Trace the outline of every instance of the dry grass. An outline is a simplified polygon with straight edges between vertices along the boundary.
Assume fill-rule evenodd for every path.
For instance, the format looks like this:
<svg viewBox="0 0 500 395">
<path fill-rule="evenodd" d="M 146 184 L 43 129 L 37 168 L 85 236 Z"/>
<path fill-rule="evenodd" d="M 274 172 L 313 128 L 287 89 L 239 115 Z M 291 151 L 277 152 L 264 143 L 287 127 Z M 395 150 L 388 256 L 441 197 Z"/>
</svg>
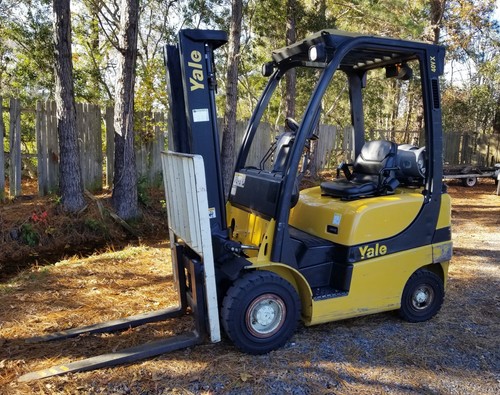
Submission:
<svg viewBox="0 0 500 395">
<path fill-rule="evenodd" d="M 46 344 L 25 344 L 24 339 L 48 332 L 162 308 L 175 303 L 167 243 L 133 246 L 85 258 L 71 258 L 49 267 L 35 267 L 0 285 L 0 394 L 238 394 L 422 394 L 496 394 L 500 392 L 500 297 L 498 293 L 500 278 L 500 197 L 493 194 L 494 184 L 485 181 L 471 190 L 450 183 L 450 192 L 453 197 L 453 226 L 455 249 L 445 303 L 439 315 L 427 323 L 411 324 L 402 322 L 393 312 L 306 328 L 301 327 L 285 347 L 264 356 L 252 356 L 240 353 L 226 340 L 218 344 L 206 344 L 131 365 L 47 379 L 31 383 L 17 383 L 16 378 L 27 372 L 164 337 L 191 328 L 190 318 L 153 324 L 115 334 L 88 336 Z"/>
<path fill-rule="evenodd" d="M 147 206 L 141 204 L 142 219 L 132 224 L 133 235 L 112 217 L 111 191 L 104 190 L 96 194 L 92 199 L 85 195 L 86 207 L 77 214 L 64 213 L 57 195 L 38 196 L 36 180 L 23 180 L 23 191 L 26 195 L 0 202 L 0 281 L 33 264 L 43 264 L 56 261 L 62 257 L 74 254 L 87 255 L 104 248 L 110 244 L 122 246 L 135 235 L 146 236 L 156 238 L 166 237 L 165 214 L 160 202 L 164 197 L 164 192 L 155 188 L 143 192 L 151 203 Z"/>
</svg>

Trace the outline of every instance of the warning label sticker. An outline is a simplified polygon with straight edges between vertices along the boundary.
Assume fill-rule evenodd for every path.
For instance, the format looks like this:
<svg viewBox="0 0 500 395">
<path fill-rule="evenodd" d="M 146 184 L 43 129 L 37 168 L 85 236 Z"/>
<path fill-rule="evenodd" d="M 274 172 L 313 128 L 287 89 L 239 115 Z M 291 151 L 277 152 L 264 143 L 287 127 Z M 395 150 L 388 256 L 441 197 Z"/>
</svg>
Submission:
<svg viewBox="0 0 500 395">
<path fill-rule="evenodd" d="M 200 109 L 194 109 L 192 110 L 193 118 L 193 122 L 197 123 L 198 122 L 207 122 L 210 120 L 208 108 L 204 108 Z"/>
<path fill-rule="evenodd" d="M 236 194 L 237 190 L 237 188 L 243 188 L 245 184 L 246 175 L 241 173 L 236 172 L 234 177 L 232 186 L 231 191 L 231 196 L 233 196 Z"/>
<path fill-rule="evenodd" d="M 216 217 L 216 211 L 214 207 L 212 207 L 208 209 L 209 211 L 209 219 L 217 218 Z"/>
<path fill-rule="evenodd" d="M 241 173 L 236 172 L 234 178 L 233 183 L 233 187 L 244 187 L 245 183 L 246 175 Z"/>
</svg>

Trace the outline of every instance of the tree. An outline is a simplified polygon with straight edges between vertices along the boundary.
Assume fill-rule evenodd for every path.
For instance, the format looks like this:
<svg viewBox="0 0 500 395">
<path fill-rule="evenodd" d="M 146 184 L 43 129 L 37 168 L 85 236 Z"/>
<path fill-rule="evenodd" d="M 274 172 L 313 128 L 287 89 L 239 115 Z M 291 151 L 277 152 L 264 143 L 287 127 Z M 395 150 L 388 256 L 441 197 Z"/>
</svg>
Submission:
<svg viewBox="0 0 500 395">
<path fill-rule="evenodd" d="M 125 220 L 136 218 L 139 214 L 138 205 L 137 178 L 135 163 L 134 138 L 134 99 L 135 77 L 139 13 L 139 0 L 122 0 L 120 8 L 120 22 L 118 36 L 118 65 L 115 89 L 114 125 L 115 131 L 115 171 L 113 181 L 112 201 L 117 214 Z"/>
<path fill-rule="evenodd" d="M 54 34 L 55 66 L 55 95 L 60 155 L 59 160 L 59 182 L 61 198 L 64 209 L 70 212 L 77 212 L 85 206 L 85 202 L 83 194 L 83 184 L 81 175 L 79 151 L 76 126 L 76 113 L 72 73 L 71 29 L 70 14 L 70 0 L 53 0 L 54 21 L 53 19 Z"/>
<path fill-rule="evenodd" d="M 20 1 L 0 1 L 0 19 L 0 35 L 2 43 L 0 47 L 0 71 L 3 75 L 0 87 L 0 92 L 6 96 L 13 96 L 21 99 L 28 104 L 32 104 L 35 99 L 46 98 L 54 94 L 53 33 L 53 21 L 51 17 L 51 2 L 39 0 L 33 0 L 28 3 Z"/>
<path fill-rule="evenodd" d="M 243 4 L 241 0 L 232 0 L 232 11 L 230 31 L 229 44 L 226 89 L 226 97 L 224 121 L 221 160 L 225 194 L 227 196 L 230 190 L 230 184 L 232 180 L 232 174 L 234 170 L 235 144 L 237 113 L 238 91 L 238 63 L 240 48 L 242 13 Z"/>
<path fill-rule="evenodd" d="M 75 65 L 74 73 L 76 97 L 88 102 L 99 104 L 113 102 L 113 96 L 111 84 L 105 77 L 106 71 L 111 69 L 110 53 L 113 44 L 103 36 L 99 18 L 105 7 L 105 3 L 101 0 L 81 0 L 81 5 L 78 13 L 73 16 L 73 34 L 75 45 L 75 57 L 79 60 Z"/>
</svg>

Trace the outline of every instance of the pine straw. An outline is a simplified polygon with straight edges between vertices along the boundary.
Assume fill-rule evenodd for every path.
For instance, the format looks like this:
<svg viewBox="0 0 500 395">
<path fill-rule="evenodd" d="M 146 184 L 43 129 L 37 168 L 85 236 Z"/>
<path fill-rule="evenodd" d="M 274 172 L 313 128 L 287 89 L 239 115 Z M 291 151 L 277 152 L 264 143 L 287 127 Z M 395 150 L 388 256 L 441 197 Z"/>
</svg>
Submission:
<svg viewBox="0 0 500 395">
<path fill-rule="evenodd" d="M 193 325 L 189 318 L 148 325 L 116 334 L 97 335 L 39 345 L 25 344 L 26 338 L 48 332 L 157 309 L 176 304 L 167 243 L 133 246 L 83 259 L 70 258 L 53 266 L 33 268 L 0 286 L 0 392 L 7 394 L 278 394 L 371 394 L 376 393 L 407 394 L 500 393 L 500 365 L 500 301 L 498 292 L 500 279 L 500 197 L 493 195 L 494 183 L 484 182 L 470 190 L 452 183 L 454 240 L 456 253 L 452 262 L 445 304 L 438 316 L 426 323 L 411 324 L 401 321 L 393 312 L 299 329 L 286 346 L 267 355 L 253 356 L 240 353 L 226 340 L 218 344 L 206 344 L 130 365 L 52 378 L 30 383 L 17 383 L 16 378 L 27 372 L 141 343 L 188 330 Z"/>
<path fill-rule="evenodd" d="M 113 218 L 113 209 L 111 203 L 111 193 L 108 189 L 94 195 L 89 193 L 85 194 L 86 206 L 78 214 L 69 214 L 64 212 L 58 199 L 54 194 L 42 197 L 37 196 L 36 183 L 32 180 L 23 180 L 24 195 L 12 200 L 8 200 L 0 206 L 0 279 L 13 274 L 31 264 L 43 264 L 56 261 L 58 258 L 76 253 L 80 255 L 88 255 L 110 244 L 121 245 L 132 238 L 137 239 L 137 236 L 159 238 L 166 236 L 166 216 L 161 207 L 160 200 L 165 198 L 162 190 L 148 190 L 153 206 L 141 206 L 142 219 L 129 226 Z"/>
</svg>

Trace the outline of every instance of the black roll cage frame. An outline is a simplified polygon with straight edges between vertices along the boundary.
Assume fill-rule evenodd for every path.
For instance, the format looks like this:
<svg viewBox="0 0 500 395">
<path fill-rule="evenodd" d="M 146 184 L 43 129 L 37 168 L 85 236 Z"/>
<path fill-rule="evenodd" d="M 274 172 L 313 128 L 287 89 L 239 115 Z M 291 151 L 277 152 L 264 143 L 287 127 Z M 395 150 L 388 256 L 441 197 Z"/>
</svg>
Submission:
<svg viewBox="0 0 500 395">
<path fill-rule="evenodd" d="M 236 171 L 243 168 L 252 142 L 263 114 L 280 80 L 288 70 L 299 66 L 323 69 L 306 109 L 295 138 L 288 167 L 285 171 L 275 216 L 276 224 L 270 261 L 279 262 L 283 261 L 285 241 L 288 235 L 288 222 L 290 211 L 290 204 L 299 163 L 307 139 L 311 137 L 317 122 L 322 99 L 336 71 L 341 70 L 347 73 L 349 81 L 349 92 L 351 104 L 351 114 L 355 135 L 355 154 L 358 154 L 364 142 L 363 106 L 361 93 L 367 71 L 412 60 L 419 60 L 424 112 L 424 118 L 427 159 L 427 176 L 425 181 L 423 215 L 419 215 L 414 226 L 435 229 L 439 212 L 442 189 L 442 139 L 441 112 L 438 77 L 444 72 L 444 47 L 421 42 L 352 34 L 326 29 L 300 42 L 273 52 L 273 66 L 276 68 L 264 90 L 249 121 L 236 164 Z M 324 63 L 308 61 L 308 50 L 312 45 L 326 45 L 332 55 L 328 61 Z M 429 232 L 417 245 L 432 243 L 433 233 Z M 419 223 L 430 220 L 433 224 Z"/>
</svg>

